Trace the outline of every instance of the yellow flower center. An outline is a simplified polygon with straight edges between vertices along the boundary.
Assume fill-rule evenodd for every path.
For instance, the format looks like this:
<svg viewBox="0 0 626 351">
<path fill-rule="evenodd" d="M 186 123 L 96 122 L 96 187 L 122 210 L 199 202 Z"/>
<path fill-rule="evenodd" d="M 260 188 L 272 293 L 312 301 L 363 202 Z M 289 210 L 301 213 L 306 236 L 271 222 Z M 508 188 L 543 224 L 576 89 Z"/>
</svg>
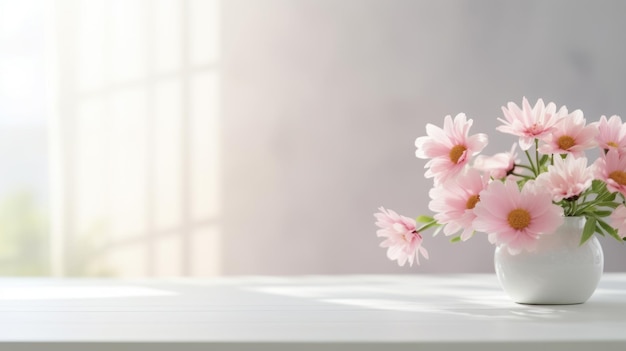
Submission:
<svg viewBox="0 0 626 351">
<path fill-rule="evenodd" d="M 618 146 L 619 145 L 615 142 L 611 141 L 607 143 L 608 146 L 617 148 Z"/>
<path fill-rule="evenodd" d="M 453 163 L 457 164 L 459 160 L 464 153 L 467 149 L 465 146 L 461 145 L 456 145 L 450 150 L 449 155 L 450 159 Z"/>
<path fill-rule="evenodd" d="M 513 228 L 517 230 L 521 230 L 529 226 L 531 221 L 531 217 L 528 211 L 524 209 L 519 208 L 511 211 L 508 215 L 507 220 L 509 225 Z"/>
<path fill-rule="evenodd" d="M 609 178 L 621 185 L 626 185 L 626 172 L 621 171 L 617 170 L 618 171 L 614 171 L 609 174 Z"/>
<path fill-rule="evenodd" d="M 558 137 L 557 144 L 561 150 L 567 150 L 576 144 L 575 139 L 569 136 L 565 135 Z"/>
<path fill-rule="evenodd" d="M 480 200 L 480 196 L 478 195 L 473 195 L 469 197 L 466 203 L 466 209 L 473 209 L 475 206 Z"/>
</svg>

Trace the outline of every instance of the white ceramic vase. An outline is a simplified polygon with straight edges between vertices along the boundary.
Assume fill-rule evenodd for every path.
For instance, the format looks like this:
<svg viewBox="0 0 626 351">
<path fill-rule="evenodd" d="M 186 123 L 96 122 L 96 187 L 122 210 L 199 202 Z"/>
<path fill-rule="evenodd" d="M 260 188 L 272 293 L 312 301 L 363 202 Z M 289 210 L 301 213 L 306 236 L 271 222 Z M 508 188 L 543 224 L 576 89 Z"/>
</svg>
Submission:
<svg viewBox="0 0 626 351">
<path fill-rule="evenodd" d="M 500 283 L 505 292 L 515 302 L 525 304 L 578 304 L 583 303 L 589 299 L 595 290 L 603 273 L 604 261 L 602 248 L 595 235 L 584 244 L 579 245 L 585 221 L 584 217 L 565 217 L 564 222 L 554 233 L 542 235 L 538 242 L 537 249 L 532 252 L 524 251 L 516 255 L 511 255 L 505 247 L 496 248 L 494 259 L 496 273 Z"/>
</svg>

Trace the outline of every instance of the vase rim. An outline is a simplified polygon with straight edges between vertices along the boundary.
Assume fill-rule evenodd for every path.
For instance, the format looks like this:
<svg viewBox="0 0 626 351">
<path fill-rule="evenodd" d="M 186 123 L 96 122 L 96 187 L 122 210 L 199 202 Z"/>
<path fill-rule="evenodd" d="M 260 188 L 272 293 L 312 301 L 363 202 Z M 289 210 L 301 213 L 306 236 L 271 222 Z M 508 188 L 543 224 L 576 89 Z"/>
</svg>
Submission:
<svg viewBox="0 0 626 351">
<path fill-rule="evenodd" d="M 564 224 L 567 223 L 570 225 L 583 225 L 586 221 L 586 217 L 584 216 L 563 216 L 564 222 Z"/>
<path fill-rule="evenodd" d="M 586 219 L 586 217 L 584 216 L 563 216 L 564 219 L 574 220 L 581 219 Z"/>
</svg>

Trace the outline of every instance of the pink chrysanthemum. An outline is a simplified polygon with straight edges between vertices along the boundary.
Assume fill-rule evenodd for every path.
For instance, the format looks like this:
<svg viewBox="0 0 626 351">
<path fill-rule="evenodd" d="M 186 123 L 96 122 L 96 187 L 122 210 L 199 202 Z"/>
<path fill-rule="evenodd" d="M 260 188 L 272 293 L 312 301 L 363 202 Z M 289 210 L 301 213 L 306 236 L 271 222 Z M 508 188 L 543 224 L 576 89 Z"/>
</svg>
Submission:
<svg viewBox="0 0 626 351">
<path fill-rule="evenodd" d="M 402 266 L 408 261 L 410 266 L 415 262 L 419 265 L 419 253 L 428 260 L 428 253 L 426 249 L 421 246 L 423 239 L 421 234 L 417 232 L 415 220 L 402 216 L 391 210 L 387 210 L 380 206 L 379 212 L 374 214 L 377 221 L 376 225 L 381 229 L 377 230 L 377 237 L 384 237 L 385 239 L 379 246 L 388 248 L 387 253 L 388 258 L 392 260 L 397 260 L 399 265 Z"/>
<path fill-rule="evenodd" d="M 471 119 L 467 120 L 465 114 L 459 113 L 453 120 L 449 115 L 445 117 L 443 129 L 428 123 L 426 129 L 428 136 L 420 137 L 416 139 L 415 144 L 417 148 L 416 153 L 416 157 L 424 159 L 430 159 L 426 165 L 429 168 L 425 174 L 426 178 L 434 177 L 436 183 L 445 181 L 461 172 L 472 156 L 480 152 L 487 144 L 487 136 L 484 134 L 476 134 L 468 137 L 469 130 L 473 123 Z"/>
<path fill-rule="evenodd" d="M 577 110 L 568 115 L 565 106 L 562 110 L 566 114 L 561 118 L 561 122 L 554 127 L 553 131 L 542 138 L 543 143 L 539 148 L 539 152 L 546 154 L 572 154 L 577 157 L 584 156 L 584 151 L 592 148 L 596 146 L 595 138 L 598 133 L 597 128 L 592 125 L 587 126 L 581 110 Z"/>
<path fill-rule="evenodd" d="M 568 199 L 575 198 L 591 186 L 594 177 L 592 168 L 587 166 L 587 158 L 584 157 L 576 158 L 572 155 L 568 155 L 565 159 L 558 157 L 554 157 L 554 165 L 548 166 L 548 171 L 539 175 L 536 180 L 535 185 L 552 194 L 553 200 L 557 202 L 563 199 Z"/>
<path fill-rule="evenodd" d="M 456 178 L 445 183 L 432 188 L 429 193 L 432 200 L 429 204 L 429 209 L 437 214 L 433 215 L 439 224 L 445 224 L 443 230 L 446 235 L 452 235 L 462 230 L 461 239 L 464 241 L 470 238 L 474 231 L 472 223 L 476 216 L 473 210 L 475 206 L 480 200 L 480 192 L 485 189 L 488 183 L 488 177 L 482 177 L 480 173 L 476 170 L 470 169 L 465 173 L 460 175 Z"/>
<path fill-rule="evenodd" d="M 611 214 L 609 218 L 611 222 L 611 226 L 617 230 L 617 234 L 622 238 L 626 238 L 626 207 L 622 204 L 617 207 Z"/>
<path fill-rule="evenodd" d="M 597 143 L 599 147 L 605 150 L 616 149 L 621 154 L 626 153 L 626 124 L 624 124 L 619 116 L 615 115 L 611 116 L 608 120 L 603 114 L 598 122 L 591 123 L 590 126 L 594 126 L 598 131 L 596 138 Z"/>
<path fill-rule="evenodd" d="M 539 99 L 533 108 L 524 96 L 521 109 L 513 102 L 507 103 L 507 108 L 502 107 L 502 109 L 505 119 L 498 118 L 504 125 L 497 127 L 497 130 L 506 133 L 515 135 L 520 137 L 519 144 L 522 150 L 527 150 L 532 146 L 534 139 L 538 139 L 551 132 L 560 119 L 560 110 L 557 114 L 555 103 L 550 103 L 545 107 L 543 100 Z"/>
<path fill-rule="evenodd" d="M 474 161 L 473 167 L 476 169 L 488 174 L 495 179 L 502 179 L 514 171 L 516 162 L 520 162 L 517 158 L 516 148 L 517 144 L 513 144 L 510 152 L 499 153 L 491 156 L 478 155 Z"/>
<path fill-rule="evenodd" d="M 551 195 L 547 192 L 535 191 L 534 187 L 527 183 L 521 191 L 516 182 L 508 180 L 504 183 L 497 181 L 491 183 L 481 194 L 481 200 L 476 206 L 474 210 L 476 217 L 474 221 L 474 228 L 478 231 L 487 233 L 490 242 L 499 245 L 504 245 L 511 254 L 516 254 L 524 250 L 533 251 L 537 240 L 540 235 L 552 232 L 562 223 L 562 208 L 552 203 Z"/>
<path fill-rule="evenodd" d="M 594 175 L 596 179 L 599 179 L 605 182 L 608 190 L 615 193 L 617 191 L 626 196 L 626 155 L 620 155 L 618 151 L 614 149 L 610 149 L 607 153 L 598 158 L 594 164 Z"/>
</svg>

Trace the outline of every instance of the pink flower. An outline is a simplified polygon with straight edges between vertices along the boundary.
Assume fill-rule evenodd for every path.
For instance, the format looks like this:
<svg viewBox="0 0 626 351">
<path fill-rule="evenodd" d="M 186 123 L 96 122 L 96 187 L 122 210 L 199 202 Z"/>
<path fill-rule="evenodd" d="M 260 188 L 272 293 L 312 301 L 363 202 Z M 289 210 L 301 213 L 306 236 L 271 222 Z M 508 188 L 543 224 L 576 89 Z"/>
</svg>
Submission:
<svg viewBox="0 0 626 351">
<path fill-rule="evenodd" d="M 609 218 L 611 221 L 611 226 L 617 230 L 617 234 L 622 238 L 626 238 L 626 207 L 622 204 L 617 207 L 611 214 Z"/>
<path fill-rule="evenodd" d="M 555 103 L 550 103 L 545 107 L 543 100 L 539 99 L 533 108 L 524 96 L 521 110 L 513 101 L 507 104 L 508 109 L 502 106 L 502 110 L 506 120 L 498 118 L 504 125 L 497 127 L 497 130 L 506 133 L 515 135 L 520 137 L 519 144 L 522 150 L 527 150 L 532 146 L 534 139 L 538 139 L 551 132 L 554 127 L 560 120 L 560 111 L 557 115 Z"/>
<path fill-rule="evenodd" d="M 565 106 L 561 110 L 565 113 L 562 118 L 561 122 L 556 125 L 553 131 L 542 138 L 543 143 L 539 148 L 539 152 L 546 154 L 572 154 L 577 157 L 584 156 L 584 151 L 592 148 L 596 146 L 595 138 L 598 133 L 597 129 L 594 125 L 585 126 L 586 122 L 584 118 L 582 110 L 577 110 L 568 115 Z"/>
<path fill-rule="evenodd" d="M 598 131 L 596 138 L 598 145 L 605 150 L 616 149 L 622 154 L 626 152 L 626 125 L 622 123 L 622 121 L 620 117 L 616 115 L 611 116 L 607 122 L 606 116 L 603 115 L 598 122 L 591 123 L 590 125 L 595 127 Z"/>
<path fill-rule="evenodd" d="M 557 202 L 563 199 L 568 199 L 577 197 L 584 191 L 590 187 L 594 178 L 592 168 L 587 166 L 587 159 L 584 157 L 576 158 L 571 155 L 567 155 L 565 159 L 558 157 L 554 157 L 554 165 L 548 166 L 548 171 L 539 175 L 536 180 L 535 185 L 552 194 L 553 201 Z"/>
<path fill-rule="evenodd" d="M 415 262 L 419 265 L 419 253 L 428 260 L 428 253 L 426 249 L 421 246 L 423 238 L 421 234 L 417 232 L 415 220 L 402 216 L 391 210 L 387 210 L 380 206 L 379 212 L 374 214 L 377 221 L 376 225 L 380 228 L 377 232 L 377 236 L 386 238 L 379 246 L 388 248 L 387 255 L 390 260 L 397 260 L 399 265 L 402 266 L 408 261 L 410 266 Z"/>
<path fill-rule="evenodd" d="M 425 174 L 426 178 L 434 177 L 436 182 L 444 182 L 448 179 L 455 176 L 460 173 L 471 157 L 481 151 L 487 144 L 487 136 L 484 134 L 476 134 L 468 137 L 469 130 L 473 123 L 472 119 L 466 120 L 465 114 L 459 113 L 453 120 L 449 115 L 445 117 L 443 129 L 428 123 L 426 129 L 428 136 L 418 137 L 415 142 L 417 148 L 416 153 L 416 157 L 424 159 L 430 159 L 426 165 L 429 168 Z"/>
<path fill-rule="evenodd" d="M 626 196 L 626 155 L 620 155 L 616 149 L 610 149 L 606 154 L 597 159 L 593 166 L 594 168 L 594 175 L 596 179 L 599 179 L 605 182 L 608 190 L 612 192 L 618 191 Z"/>
<path fill-rule="evenodd" d="M 493 179 L 501 179 L 507 176 L 509 173 L 514 171 L 516 162 L 520 163 L 517 158 L 517 154 L 515 151 L 517 144 L 513 144 L 510 152 L 499 153 L 491 156 L 478 155 L 474 161 L 473 167 L 478 170 L 488 173 Z"/>
<path fill-rule="evenodd" d="M 478 231 L 487 233 L 490 242 L 499 245 L 505 245 L 511 254 L 516 254 L 524 250 L 533 251 L 539 236 L 553 232 L 563 221 L 562 216 L 563 212 L 562 208 L 552 203 L 551 195 L 547 192 L 536 191 L 532 184 L 527 183 L 520 192 L 517 183 L 508 179 L 505 183 L 497 181 L 493 182 L 480 194 L 481 200 L 474 209 L 476 217 L 474 221 L 474 228 Z"/>
<path fill-rule="evenodd" d="M 452 235 L 462 230 L 461 239 L 464 241 L 470 238 L 474 231 L 472 223 L 476 216 L 473 210 L 475 206 L 480 200 L 480 192 L 485 189 L 488 183 L 488 177 L 482 177 L 477 170 L 471 169 L 456 178 L 432 188 L 429 193 L 432 200 L 429 204 L 429 209 L 437 214 L 433 215 L 439 224 L 445 224 L 443 230 L 446 235 Z"/>
</svg>

